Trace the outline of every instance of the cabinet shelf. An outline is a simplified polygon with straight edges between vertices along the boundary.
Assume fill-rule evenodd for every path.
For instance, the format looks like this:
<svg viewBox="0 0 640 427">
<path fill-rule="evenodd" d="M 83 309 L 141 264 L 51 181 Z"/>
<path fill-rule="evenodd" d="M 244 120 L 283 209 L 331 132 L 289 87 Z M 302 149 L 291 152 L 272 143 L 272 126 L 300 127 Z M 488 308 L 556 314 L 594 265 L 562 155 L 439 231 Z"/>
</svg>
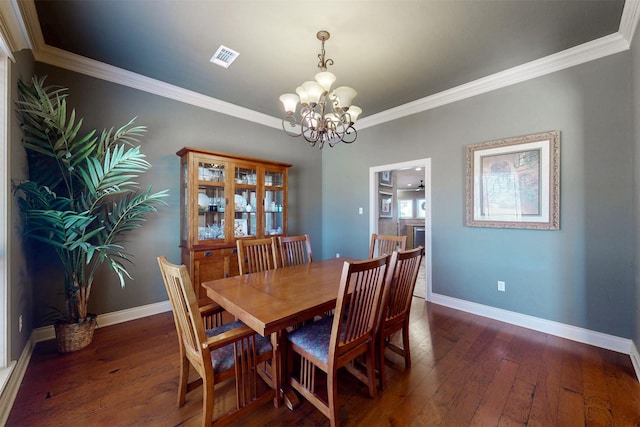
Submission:
<svg viewBox="0 0 640 427">
<path fill-rule="evenodd" d="M 206 296 L 200 286 L 201 282 L 239 274 L 235 249 L 237 239 L 268 237 L 287 234 L 287 199 L 288 169 L 291 164 L 186 147 L 177 152 L 181 163 L 181 213 L 180 242 L 182 262 L 188 267 L 198 297 Z M 252 206 L 247 212 L 247 205 Z"/>
</svg>

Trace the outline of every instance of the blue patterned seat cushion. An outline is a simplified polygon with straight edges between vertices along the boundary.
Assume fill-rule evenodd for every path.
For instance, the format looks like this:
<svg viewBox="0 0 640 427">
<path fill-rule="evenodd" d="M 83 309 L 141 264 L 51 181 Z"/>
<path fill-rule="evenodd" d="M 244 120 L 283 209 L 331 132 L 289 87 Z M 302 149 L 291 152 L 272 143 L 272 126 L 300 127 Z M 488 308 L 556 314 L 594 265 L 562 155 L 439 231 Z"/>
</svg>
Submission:
<svg viewBox="0 0 640 427">
<path fill-rule="evenodd" d="M 292 343 L 300 347 L 312 355 L 325 363 L 328 363 L 328 353 L 333 321 L 333 316 L 325 317 L 318 320 L 293 331 L 287 335 L 287 339 Z"/>
<path fill-rule="evenodd" d="M 225 371 L 233 367 L 235 363 L 234 354 L 234 344 L 232 343 L 211 352 L 211 356 L 214 372 L 216 373 Z M 238 320 L 205 331 L 207 336 L 208 337 L 212 337 L 242 326 L 245 324 Z M 272 346 L 269 338 L 263 337 L 256 333 L 256 339 L 257 353 L 261 355 L 272 351 Z"/>
</svg>

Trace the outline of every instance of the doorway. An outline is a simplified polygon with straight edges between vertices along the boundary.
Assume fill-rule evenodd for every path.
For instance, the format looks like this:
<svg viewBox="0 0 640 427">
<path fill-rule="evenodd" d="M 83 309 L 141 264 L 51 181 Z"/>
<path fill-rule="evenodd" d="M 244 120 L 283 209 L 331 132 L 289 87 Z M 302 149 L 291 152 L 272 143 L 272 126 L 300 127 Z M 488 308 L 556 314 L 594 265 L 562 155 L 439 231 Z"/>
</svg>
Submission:
<svg viewBox="0 0 640 427">
<path fill-rule="evenodd" d="M 374 233 L 404 235 L 406 234 L 411 247 L 417 247 L 424 238 L 425 255 L 424 260 L 424 274 L 420 274 L 416 286 L 417 290 L 423 289 L 424 298 L 428 301 L 432 299 L 431 267 L 432 263 L 431 248 L 431 188 L 430 184 L 431 170 L 431 158 L 425 158 L 399 163 L 389 164 L 371 167 L 369 180 L 370 188 L 370 234 Z M 418 241 L 415 245 L 417 235 Z"/>
</svg>

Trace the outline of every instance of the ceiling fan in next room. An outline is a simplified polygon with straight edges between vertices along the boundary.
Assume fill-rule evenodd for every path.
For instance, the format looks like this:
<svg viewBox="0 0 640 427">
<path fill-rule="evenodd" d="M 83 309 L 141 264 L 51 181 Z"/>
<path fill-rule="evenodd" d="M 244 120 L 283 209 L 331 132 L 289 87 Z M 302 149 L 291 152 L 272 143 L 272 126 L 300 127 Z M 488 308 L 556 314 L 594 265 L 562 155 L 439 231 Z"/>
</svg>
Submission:
<svg viewBox="0 0 640 427">
<path fill-rule="evenodd" d="M 425 186 L 423 182 L 425 180 L 420 180 L 420 184 L 417 186 L 416 191 L 423 191 L 425 188 Z"/>
</svg>

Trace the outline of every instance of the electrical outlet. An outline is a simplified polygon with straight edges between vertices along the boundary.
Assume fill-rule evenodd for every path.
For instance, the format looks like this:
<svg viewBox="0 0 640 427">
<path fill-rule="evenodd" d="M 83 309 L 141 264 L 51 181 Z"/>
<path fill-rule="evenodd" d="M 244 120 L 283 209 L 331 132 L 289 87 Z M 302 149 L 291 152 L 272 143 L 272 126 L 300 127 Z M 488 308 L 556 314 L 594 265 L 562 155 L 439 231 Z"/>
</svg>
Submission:
<svg viewBox="0 0 640 427">
<path fill-rule="evenodd" d="M 505 281 L 498 281 L 497 284 L 498 291 L 506 292 L 506 285 Z"/>
<path fill-rule="evenodd" d="M 336 258 L 340 258 L 340 254 L 338 253 L 336 253 Z"/>
<path fill-rule="evenodd" d="M 362 215 L 363 213 L 363 209 L 361 206 L 359 209 L 359 214 Z"/>
<path fill-rule="evenodd" d="M 20 315 L 18 321 L 19 319 L 19 332 L 21 332 L 23 327 L 23 317 L 24 316 Z"/>
</svg>

